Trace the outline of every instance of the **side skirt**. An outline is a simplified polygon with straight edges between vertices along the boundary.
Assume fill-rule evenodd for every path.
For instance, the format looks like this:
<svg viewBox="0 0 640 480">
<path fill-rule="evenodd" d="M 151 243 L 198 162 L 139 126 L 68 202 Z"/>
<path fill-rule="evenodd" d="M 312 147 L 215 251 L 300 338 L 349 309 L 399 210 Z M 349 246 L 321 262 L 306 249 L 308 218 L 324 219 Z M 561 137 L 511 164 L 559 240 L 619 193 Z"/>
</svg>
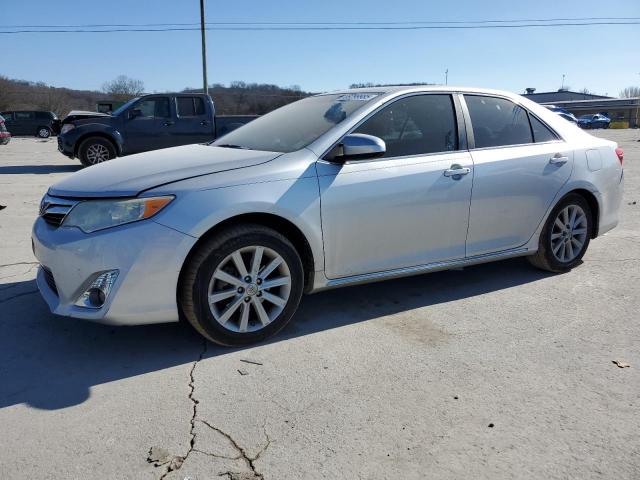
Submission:
<svg viewBox="0 0 640 480">
<path fill-rule="evenodd" d="M 480 255 L 462 259 L 452 260 L 396 269 L 380 272 L 376 272 L 333 279 L 327 279 L 323 272 L 316 272 L 315 276 L 314 287 L 311 293 L 344 286 L 348 286 L 369 283 L 391 279 L 423 274 L 460 267 L 470 266 L 499 260 L 523 256 L 535 253 L 535 251 L 524 247 L 517 248 L 494 253 Z"/>
</svg>

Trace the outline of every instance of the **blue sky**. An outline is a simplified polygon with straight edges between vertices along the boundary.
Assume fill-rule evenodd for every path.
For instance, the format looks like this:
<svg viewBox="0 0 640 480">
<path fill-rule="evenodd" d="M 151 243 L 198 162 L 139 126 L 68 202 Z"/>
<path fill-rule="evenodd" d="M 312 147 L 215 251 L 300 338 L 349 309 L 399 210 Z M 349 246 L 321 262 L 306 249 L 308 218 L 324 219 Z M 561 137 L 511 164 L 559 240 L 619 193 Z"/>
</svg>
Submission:
<svg viewBox="0 0 640 480">
<path fill-rule="evenodd" d="M 519 92 L 530 86 L 542 91 L 557 90 L 565 73 L 566 84 L 577 90 L 585 87 L 596 93 L 615 95 L 625 86 L 640 85 L 640 25 L 480 30 L 353 31 L 208 31 L 209 83 L 237 81 L 297 85 L 308 91 L 324 91 L 346 87 L 353 82 L 401 83 L 418 81 L 444 83 L 444 70 L 449 69 L 449 84 L 498 88 Z M 37 34 L 1 35 L 2 49 L 0 75 L 74 88 L 99 89 L 104 82 L 122 74 L 143 80 L 148 91 L 164 91 L 201 86 L 200 32 L 184 32 L 143 33 Z M 485 0 L 401 0 L 249 1 L 207 1 L 207 21 L 339 22 L 360 21 L 427 21 L 579 17 L 640 17 L 640 0 L 533 0 Z M 18 2 L 11 1 L 2 7 L 0 25 L 71 25 L 87 24 L 199 22 L 199 0 L 33 0 Z"/>
</svg>

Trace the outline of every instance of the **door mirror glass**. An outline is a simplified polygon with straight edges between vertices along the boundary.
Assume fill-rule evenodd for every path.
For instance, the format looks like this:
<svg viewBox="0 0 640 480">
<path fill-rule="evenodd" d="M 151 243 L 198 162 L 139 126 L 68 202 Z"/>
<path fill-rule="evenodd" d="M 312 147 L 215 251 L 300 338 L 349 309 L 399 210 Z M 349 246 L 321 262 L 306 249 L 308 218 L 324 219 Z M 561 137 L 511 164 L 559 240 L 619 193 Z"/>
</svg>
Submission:
<svg viewBox="0 0 640 480">
<path fill-rule="evenodd" d="M 132 119 L 143 116 L 143 114 L 142 110 L 138 108 L 133 108 L 135 109 L 130 110 L 129 114 L 129 118 Z"/>
<path fill-rule="evenodd" d="M 381 138 L 365 134 L 357 134 L 353 133 L 344 137 L 338 147 L 336 154 L 333 159 L 337 161 L 360 160 L 383 157 L 386 152 L 386 144 Z"/>
</svg>

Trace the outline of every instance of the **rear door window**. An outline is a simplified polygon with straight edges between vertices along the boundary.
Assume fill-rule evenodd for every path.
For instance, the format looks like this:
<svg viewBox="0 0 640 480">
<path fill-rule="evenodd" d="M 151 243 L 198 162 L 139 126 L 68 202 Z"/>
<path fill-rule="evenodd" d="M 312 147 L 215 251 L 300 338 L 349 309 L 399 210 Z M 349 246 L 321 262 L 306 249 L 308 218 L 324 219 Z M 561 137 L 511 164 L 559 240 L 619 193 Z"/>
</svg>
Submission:
<svg viewBox="0 0 640 480">
<path fill-rule="evenodd" d="M 204 115 L 205 111 L 204 102 L 201 97 L 177 97 L 177 113 L 179 117 L 183 117 L 198 116 Z"/>
<path fill-rule="evenodd" d="M 400 99 L 382 108 L 356 129 L 354 133 L 369 134 L 380 138 L 386 142 L 385 158 L 453 151 L 458 149 L 456 119 L 451 95 L 429 94 L 427 95 L 414 95 Z"/>
<path fill-rule="evenodd" d="M 506 99 L 495 97 L 475 95 L 464 95 L 471 119 L 476 148 L 484 148 L 533 143 L 533 137 L 527 113 L 523 108 Z"/>
</svg>

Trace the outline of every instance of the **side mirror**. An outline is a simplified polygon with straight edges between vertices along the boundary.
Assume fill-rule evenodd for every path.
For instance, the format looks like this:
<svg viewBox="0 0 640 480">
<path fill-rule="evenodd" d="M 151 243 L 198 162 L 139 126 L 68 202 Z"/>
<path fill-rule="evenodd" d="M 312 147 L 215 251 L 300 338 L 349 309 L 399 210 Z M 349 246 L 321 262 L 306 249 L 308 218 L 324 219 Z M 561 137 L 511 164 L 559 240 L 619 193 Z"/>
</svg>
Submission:
<svg viewBox="0 0 640 480">
<path fill-rule="evenodd" d="M 386 143 L 380 138 L 375 136 L 364 134 L 354 134 L 356 133 L 345 136 L 337 147 L 337 151 L 333 157 L 334 161 L 362 160 L 382 157 L 386 152 Z"/>
<path fill-rule="evenodd" d="M 133 108 L 135 109 L 130 110 L 129 113 L 129 119 L 133 119 L 137 117 L 141 117 L 143 114 L 141 109 Z"/>
</svg>

